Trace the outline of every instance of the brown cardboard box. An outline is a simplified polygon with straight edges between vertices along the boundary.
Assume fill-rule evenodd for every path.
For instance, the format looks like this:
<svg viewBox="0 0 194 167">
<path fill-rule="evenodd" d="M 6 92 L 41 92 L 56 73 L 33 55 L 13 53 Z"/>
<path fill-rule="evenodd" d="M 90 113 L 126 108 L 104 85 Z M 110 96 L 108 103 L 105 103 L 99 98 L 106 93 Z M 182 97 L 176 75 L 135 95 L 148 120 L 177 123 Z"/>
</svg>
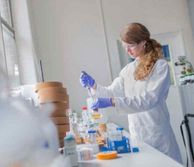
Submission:
<svg viewBox="0 0 194 167">
<path fill-rule="evenodd" d="M 35 92 L 38 92 L 40 89 L 50 87 L 63 87 L 62 83 L 60 82 L 39 82 L 41 83 L 37 83 L 35 87 Z"/>
<path fill-rule="evenodd" d="M 66 109 L 64 110 L 56 110 L 52 112 L 51 117 L 67 117 L 68 115 L 68 110 Z"/>
<path fill-rule="evenodd" d="M 52 95 L 55 94 L 53 95 L 58 94 L 63 94 L 67 95 L 67 93 L 66 88 L 60 87 L 49 87 L 47 88 L 43 88 L 41 89 L 37 92 L 38 96 L 45 96 L 43 95 L 48 94 Z"/>
<path fill-rule="evenodd" d="M 66 132 L 64 133 L 58 133 L 58 138 L 61 139 L 65 137 L 66 136 Z"/>
<path fill-rule="evenodd" d="M 66 117 L 51 117 L 51 118 L 56 125 L 67 124 L 69 124 L 69 118 L 65 116 Z"/>
<path fill-rule="evenodd" d="M 59 136 L 59 140 L 63 140 L 66 135 L 67 134 L 62 134 Z"/>
<path fill-rule="evenodd" d="M 64 139 L 60 139 L 62 140 L 59 140 L 59 144 L 61 148 L 64 147 Z"/>
<path fill-rule="evenodd" d="M 59 102 L 68 104 L 69 102 L 69 96 L 65 94 L 58 93 L 54 94 L 51 94 L 48 92 L 49 93 L 45 93 L 44 95 L 38 97 L 39 99 L 39 101 L 41 104 L 44 103 Z"/>
<path fill-rule="evenodd" d="M 70 126 L 67 124 L 63 124 L 65 125 L 56 125 L 59 135 L 61 133 L 67 134 L 65 133 L 67 132 L 70 130 Z"/>
<path fill-rule="evenodd" d="M 60 104 L 58 110 L 57 107 L 56 108 L 54 104 L 56 103 L 44 103 L 40 105 L 40 110 L 45 111 L 43 110 L 48 110 L 52 111 L 51 116 L 52 117 L 64 117 L 68 116 L 68 110 L 69 112 L 68 105 L 69 104 L 61 103 L 62 104 L 60 108 Z"/>
<path fill-rule="evenodd" d="M 65 103 L 55 102 L 56 103 L 52 103 L 55 110 L 64 110 L 69 108 L 69 103 Z"/>
<path fill-rule="evenodd" d="M 40 104 L 40 108 L 43 108 L 48 106 L 48 105 L 52 107 L 53 109 L 53 111 L 58 110 L 65 110 L 69 108 L 69 103 L 59 102 L 52 102 L 50 103 L 44 103 Z"/>
</svg>

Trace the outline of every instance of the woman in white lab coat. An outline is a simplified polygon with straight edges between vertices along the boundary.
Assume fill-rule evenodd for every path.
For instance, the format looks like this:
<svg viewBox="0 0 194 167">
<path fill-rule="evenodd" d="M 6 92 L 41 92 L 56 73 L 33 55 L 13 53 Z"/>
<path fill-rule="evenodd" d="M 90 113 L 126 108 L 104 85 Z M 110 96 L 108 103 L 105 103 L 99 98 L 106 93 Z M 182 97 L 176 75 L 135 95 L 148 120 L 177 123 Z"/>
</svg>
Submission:
<svg viewBox="0 0 194 167">
<path fill-rule="evenodd" d="M 124 67 L 117 78 L 113 82 L 110 86 L 106 87 L 97 84 L 93 78 L 85 72 L 82 72 L 80 79 L 82 86 L 90 89 L 93 95 L 97 96 L 97 101 L 92 105 L 92 109 L 111 107 L 115 107 L 119 110 L 125 110 L 128 114 L 129 129 L 132 139 L 144 142 L 150 145 L 179 162 L 183 162 L 181 160 L 179 149 L 173 132 L 170 124 L 170 120 L 166 102 L 167 97 L 170 85 L 170 80 L 169 67 L 167 61 L 163 59 L 162 48 L 160 44 L 155 40 L 150 38 L 150 34 L 147 28 L 143 25 L 139 23 L 131 23 L 124 28 L 121 33 L 121 40 L 128 54 L 135 59 L 135 60 Z"/>
</svg>

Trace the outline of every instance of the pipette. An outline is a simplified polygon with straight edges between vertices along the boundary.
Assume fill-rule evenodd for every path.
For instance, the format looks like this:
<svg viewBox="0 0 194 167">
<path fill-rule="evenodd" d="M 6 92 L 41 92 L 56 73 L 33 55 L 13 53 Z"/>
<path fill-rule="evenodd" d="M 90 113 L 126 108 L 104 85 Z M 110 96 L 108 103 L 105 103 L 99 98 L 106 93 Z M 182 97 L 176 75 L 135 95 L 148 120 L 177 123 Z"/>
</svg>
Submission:
<svg viewBox="0 0 194 167">
<path fill-rule="evenodd" d="M 95 99 L 94 96 L 92 94 L 91 90 L 89 86 L 87 86 L 88 91 L 89 95 L 92 99 L 94 103 Z"/>
<path fill-rule="evenodd" d="M 92 116 L 92 119 L 99 119 L 103 116 L 99 113 L 98 114 L 98 109 L 94 110 L 93 111 L 93 112 L 91 116 Z M 88 90 L 89 95 L 92 99 L 93 102 L 97 101 L 96 100 L 91 91 L 91 89 L 89 85 L 86 86 L 86 87 Z M 85 74 L 84 70 L 83 72 L 82 70 L 82 74 Z"/>
</svg>

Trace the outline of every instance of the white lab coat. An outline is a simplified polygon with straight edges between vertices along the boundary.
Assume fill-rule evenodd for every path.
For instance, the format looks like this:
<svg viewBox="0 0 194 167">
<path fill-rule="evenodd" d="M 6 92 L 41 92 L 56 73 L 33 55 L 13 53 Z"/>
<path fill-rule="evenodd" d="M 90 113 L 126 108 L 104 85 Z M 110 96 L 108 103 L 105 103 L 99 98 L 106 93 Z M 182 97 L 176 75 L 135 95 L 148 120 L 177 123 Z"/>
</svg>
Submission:
<svg viewBox="0 0 194 167">
<path fill-rule="evenodd" d="M 150 145 L 169 156 L 176 160 L 176 161 L 181 162 L 180 152 L 173 132 L 170 123 L 169 115 L 166 103 L 166 100 L 168 93 L 170 85 L 169 67 L 167 62 L 165 60 L 161 59 L 156 62 L 152 71 L 147 79 L 143 81 L 136 81 L 133 74 L 136 67 L 138 63 L 138 58 L 133 62 L 128 64 L 120 73 L 119 77 L 117 77 L 109 87 L 105 87 L 98 85 L 96 90 L 93 90 L 93 94 L 98 97 L 114 97 L 115 101 L 115 106 L 117 109 L 117 111 L 122 110 L 128 113 L 128 117 L 129 129 L 131 135 L 133 139 L 137 139 Z"/>
</svg>

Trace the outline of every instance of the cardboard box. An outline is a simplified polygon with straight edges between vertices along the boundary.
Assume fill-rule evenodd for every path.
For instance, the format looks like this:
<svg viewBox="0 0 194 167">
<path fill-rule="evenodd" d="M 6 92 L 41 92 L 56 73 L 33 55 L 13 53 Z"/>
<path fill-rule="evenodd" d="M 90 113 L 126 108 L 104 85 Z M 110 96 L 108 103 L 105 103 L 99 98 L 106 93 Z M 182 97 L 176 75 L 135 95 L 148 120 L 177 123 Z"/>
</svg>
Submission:
<svg viewBox="0 0 194 167">
<path fill-rule="evenodd" d="M 51 117 L 51 118 L 56 125 L 67 124 L 69 125 L 69 117 L 64 116 L 62 117 Z"/>
<path fill-rule="evenodd" d="M 67 110 L 69 107 L 69 103 L 57 102 L 52 102 L 50 103 L 44 103 L 40 104 L 40 108 L 42 109 L 43 108 L 44 110 L 44 107 L 51 106 L 53 111 L 60 110 Z"/>
<path fill-rule="evenodd" d="M 40 89 L 50 87 L 63 87 L 62 83 L 60 82 L 39 82 L 41 83 L 37 83 L 35 87 L 35 92 L 38 92 Z"/>
<path fill-rule="evenodd" d="M 51 115 L 51 117 L 68 117 L 68 109 L 63 109 L 65 110 L 54 110 Z"/>
<path fill-rule="evenodd" d="M 62 140 L 59 140 L 59 144 L 61 148 L 64 147 L 64 139 L 60 139 Z"/>
<path fill-rule="evenodd" d="M 63 140 L 66 135 L 67 134 L 60 134 L 59 136 L 59 140 Z"/>
<path fill-rule="evenodd" d="M 37 93 L 39 97 L 41 96 L 45 96 L 43 95 L 48 94 L 52 95 L 55 94 L 53 95 L 57 94 L 61 94 L 59 93 L 67 95 L 67 91 L 66 88 L 60 87 L 47 87 L 49 88 L 44 88 L 40 89 Z"/>
<path fill-rule="evenodd" d="M 59 134 L 64 133 L 62 134 L 66 134 L 66 131 L 67 133 L 70 129 L 70 126 L 68 124 L 65 124 L 61 125 L 56 125 L 58 133 Z"/>
<path fill-rule="evenodd" d="M 52 111 L 51 116 L 52 117 L 67 117 L 68 115 L 69 108 L 68 105 L 69 104 L 61 103 L 58 108 L 54 105 L 56 103 L 45 103 L 40 105 L 40 110 L 44 111 L 47 110 Z"/>
<path fill-rule="evenodd" d="M 69 96 L 65 94 L 58 93 L 54 94 L 50 94 L 49 92 L 47 93 L 44 94 L 44 95 L 37 97 L 39 98 L 39 102 L 40 104 L 44 103 L 59 102 L 68 104 L 69 102 Z"/>
</svg>

